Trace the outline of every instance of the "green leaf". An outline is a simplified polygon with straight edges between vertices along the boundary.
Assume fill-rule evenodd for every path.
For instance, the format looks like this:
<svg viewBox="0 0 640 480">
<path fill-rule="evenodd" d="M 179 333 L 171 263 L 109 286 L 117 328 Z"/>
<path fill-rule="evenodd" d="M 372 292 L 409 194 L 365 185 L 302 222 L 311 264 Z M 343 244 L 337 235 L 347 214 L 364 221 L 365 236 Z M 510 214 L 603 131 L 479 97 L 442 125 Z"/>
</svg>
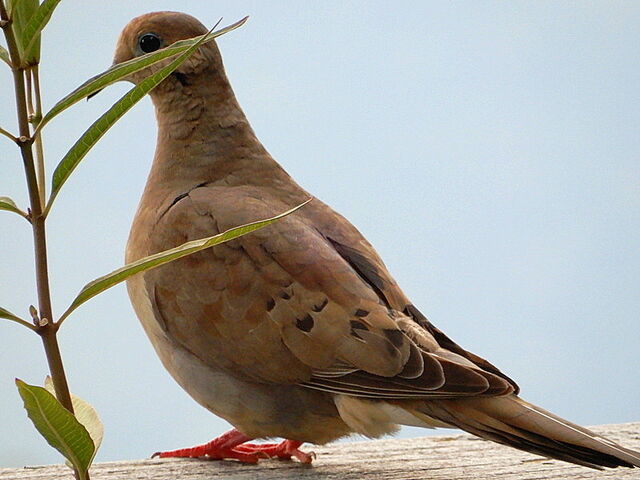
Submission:
<svg viewBox="0 0 640 480">
<path fill-rule="evenodd" d="M 21 42 L 23 46 L 25 58 L 28 58 L 32 51 L 37 48 L 38 52 L 36 59 L 39 59 L 40 31 L 41 32 L 49 21 L 54 10 L 60 2 L 62 0 L 44 0 L 43 2 L 33 14 L 24 29 L 21 36 Z"/>
<path fill-rule="evenodd" d="M 45 115 L 37 127 L 36 131 L 40 130 L 51 120 L 56 116 L 79 101 L 136 72 L 144 69 L 169 57 L 177 55 L 185 51 L 201 40 L 203 36 L 185 40 L 179 41 L 163 49 L 114 65 L 106 71 L 91 78 L 77 88 L 54 105 Z M 206 35 L 203 44 L 239 27 L 245 23 L 248 16 L 239 21 L 218 31 Z"/>
<path fill-rule="evenodd" d="M 271 218 L 236 227 L 214 236 L 188 242 L 174 248 L 145 257 L 124 266 L 87 284 L 80 292 L 60 318 L 59 324 L 73 311 L 88 300 L 117 284 L 122 282 L 133 275 L 165 264 L 191 254 L 234 239 L 264 227 L 294 212 L 308 203 L 310 199 L 296 207 Z"/>
<path fill-rule="evenodd" d="M 15 34 L 21 34 L 24 27 L 35 12 L 39 7 L 39 0 L 7 0 L 7 10 L 12 22 Z"/>
<path fill-rule="evenodd" d="M 36 428 L 49 444 L 71 462 L 78 472 L 81 480 L 85 479 L 91 460 L 94 456 L 95 448 L 92 440 L 86 428 L 77 420 L 73 414 L 64 408 L 56 398 L 44 388 L 27 384 L 16 378 L 16 384 L 28 415 Z"/>
<path fill-rule="evenodd" d="M 71 393 L 71 398 L 75 417 L 87 430 L 94 444 L 94 453 L 90 463 L 91 464 L 101 444 L 104 434 L 104 427 L 94 407 L 86 401 Z M 55 390 L 51 376 L 46 376 L 44 385 L 45 389 L 53 395 L 55 395 Z"/>
<path fill-rule="evenodd" d="M 13 9 L 14 9 L 16 4 L 20 2 L 22 0 L 6 0 L 6 7 L 8 14 L 10 18 L 12 17 Z"/>
<path fill-rule="evenodd" d="M 30 323 L 26 321 L 14 314 L 4 308 L 0 307 L 0 318 L 2 318 L 13 321 L 22 325 L 34 331 L 37 331 L 36 327 Z"/>
<path fill-rule="evenodd" d="M 90 126 L 71 148 L 57 166 L 53 174 L 51 194 L 44 213 L 47 214 L 61 188 L 73 171 L 90 150 L 107 131 L 130 109 L 150 91 L 158 85 L 195 51 L 205 40 L 217 33 L 210 33 L 202 36 L 178 57 L 161 69 L 147 77 L 134 87 L 117 102 L 104 114 Z M 236 28 L 242 23 L 238 23 L 231 27 Z M 216 34 L 221 34 L 222 30 Z"/>
<path fill-rule="evenodd" d="M 7 63 L 7 65 L 11 66 L 11 62 L 9 53 L 8 53 L 7 49 L 2 46 L 0 46 L 0 59 L 6 63 Z"/>
<path fill-rule="evenodd" d="M 23 320 L 17 316 L 5 309 L 1 307 L 0 308 L 0 318 L 3 318 L 11 320 Z"/>
<path fill-rule="evenodd" d="M 27 214 L 19 208 L 11 198 L 7 197 L 0 196 L 0 210 L 4 210 L 13 212 L 19 214 L 25 218 L 29 218 Z"/>
<path fill-rule="evenodd" d="M 25 28 L 31 18 L 38 9 L 39 7 L 39 0 L 14 0 L 8 3 L 8 11 L 10 12 L 11 26 L 16 38 L 22 64 L 38 63 L 32 61 L 38 59 L 34 56 L 28 57 L 24 56 L 25 46 L 22 42 L 22 35 Z"/>
</svg>

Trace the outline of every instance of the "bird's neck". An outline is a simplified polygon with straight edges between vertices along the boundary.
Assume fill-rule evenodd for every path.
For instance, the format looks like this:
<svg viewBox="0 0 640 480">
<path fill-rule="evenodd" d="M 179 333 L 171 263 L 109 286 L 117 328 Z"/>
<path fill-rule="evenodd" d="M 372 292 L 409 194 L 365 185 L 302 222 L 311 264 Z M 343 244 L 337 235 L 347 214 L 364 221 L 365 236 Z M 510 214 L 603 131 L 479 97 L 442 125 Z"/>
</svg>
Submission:
<svg viewBox="0 0 640 480">
<path fill-rule="evenodd" d="M 195 79 L 174 74 L 157 87 L 152 94 L 158 125 L 158 136 L 155 159 L 150 174 L 148 184 L 162 184 L 174 191 L 183 191 L 203 183 L 232 185 L 260 185 L 265 182 L 291 181 L 289 176 L 272 158 L 257 138 L 237 101 L 224 72 L 207 72 L 209 75 L 200 75 Z"/>
</svg>

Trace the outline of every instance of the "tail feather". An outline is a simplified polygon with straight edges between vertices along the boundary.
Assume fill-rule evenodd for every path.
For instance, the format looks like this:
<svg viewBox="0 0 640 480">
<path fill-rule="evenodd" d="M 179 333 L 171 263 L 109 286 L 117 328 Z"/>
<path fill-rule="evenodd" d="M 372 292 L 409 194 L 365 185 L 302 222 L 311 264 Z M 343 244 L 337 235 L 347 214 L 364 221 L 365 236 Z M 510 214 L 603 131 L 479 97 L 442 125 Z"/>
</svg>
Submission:
<svg viewBox="0 0 640 480">
<path fill-rule="evenodd" d="M 587 429 L 572 423 L 527 402 L 514 395 L 495 397 L 443 400 L 424 402 L 415 415 L 423 414 L 450 424 L 481 437 L 529 452 L 593 468 L 612 467 L 640 467 L 640 453 L 623 447 Z"/>
</svg>

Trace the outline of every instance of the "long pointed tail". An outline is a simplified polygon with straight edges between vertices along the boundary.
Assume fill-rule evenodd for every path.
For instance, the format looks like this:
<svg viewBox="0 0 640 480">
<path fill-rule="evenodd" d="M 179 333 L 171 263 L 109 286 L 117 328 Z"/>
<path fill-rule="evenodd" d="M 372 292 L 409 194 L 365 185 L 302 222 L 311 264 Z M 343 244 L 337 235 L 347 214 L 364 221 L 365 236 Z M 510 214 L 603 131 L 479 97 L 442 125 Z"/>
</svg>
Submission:
<svg viewBox="0 0 640 480">
<path fill-rule="evenodd" d="M 527 402 L 514 395 L 494 397 L 430 401 L 423 404 L 415 414 L 419 416 L 421 413 L 455 426 L 475 435 L 500 443 L 533 453 L 593 468 L 610 467 L 640 467 L 640 453 L 623 447 L 582 427 L 578 426 Z"/>
</svg>

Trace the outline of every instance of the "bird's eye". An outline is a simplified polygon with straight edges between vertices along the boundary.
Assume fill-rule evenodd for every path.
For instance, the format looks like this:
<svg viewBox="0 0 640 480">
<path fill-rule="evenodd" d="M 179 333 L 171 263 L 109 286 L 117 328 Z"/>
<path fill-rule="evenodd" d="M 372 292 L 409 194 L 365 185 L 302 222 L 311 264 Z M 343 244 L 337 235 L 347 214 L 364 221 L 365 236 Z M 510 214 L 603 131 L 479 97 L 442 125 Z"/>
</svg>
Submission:
<svg viewBox="0 0 640 480">
<path fill-rule="evenodd" d="M 141 50 L 145 53 L 149 53 L 155 51 L 159 49 L 161 45 L 161 41 L 159 37 L 152 33 L 146 33 L 139 38 L 139 45 Z"/>
</svg>

